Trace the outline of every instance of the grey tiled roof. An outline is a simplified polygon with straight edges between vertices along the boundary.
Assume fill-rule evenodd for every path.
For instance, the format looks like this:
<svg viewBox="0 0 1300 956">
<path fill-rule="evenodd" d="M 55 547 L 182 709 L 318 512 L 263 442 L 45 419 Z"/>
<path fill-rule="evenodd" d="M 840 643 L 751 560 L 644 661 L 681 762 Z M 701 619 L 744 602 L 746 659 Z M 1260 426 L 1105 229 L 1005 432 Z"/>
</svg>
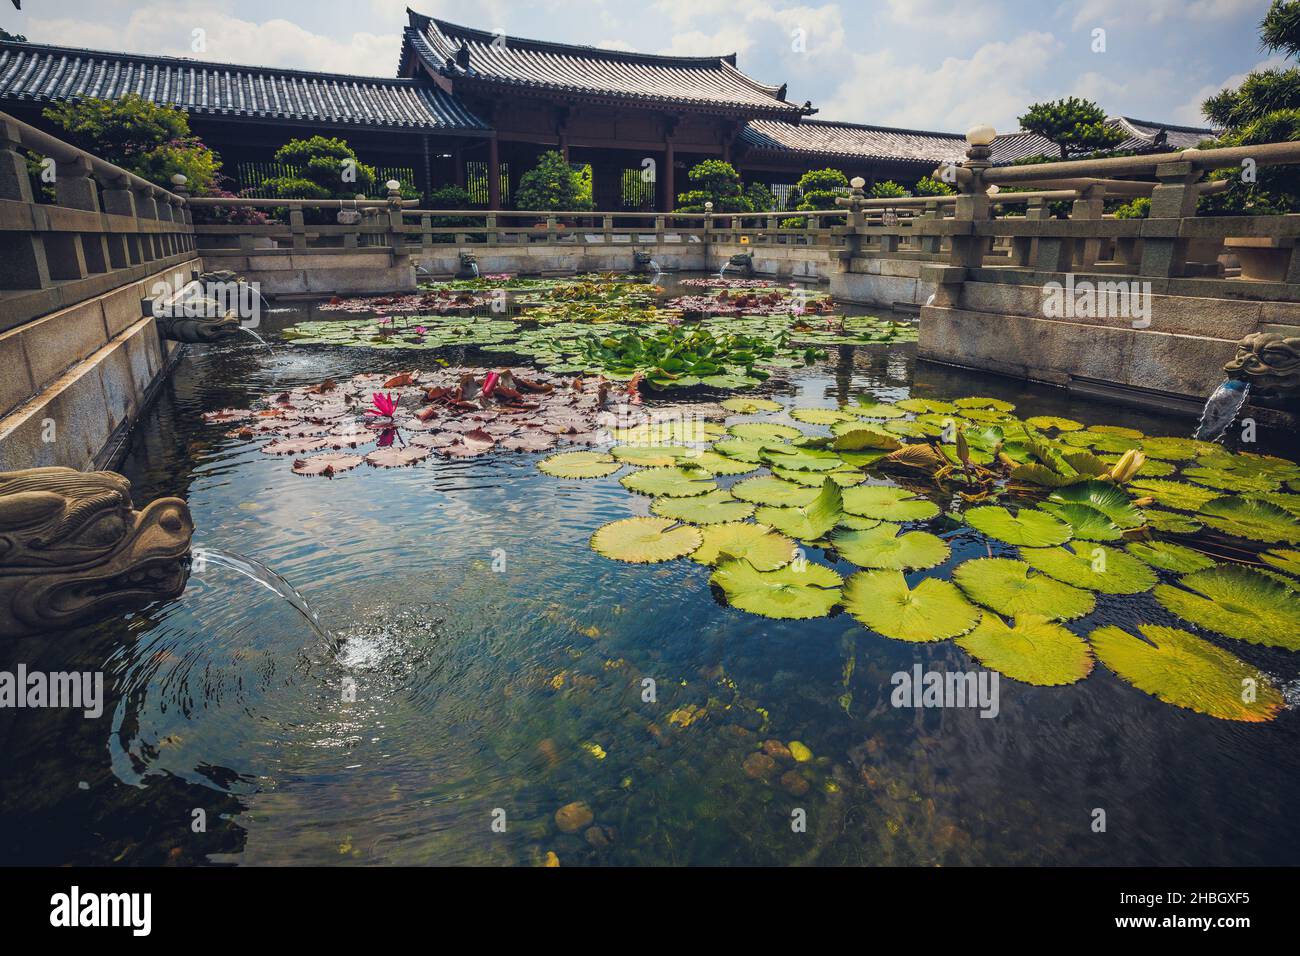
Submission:
<svg viewBox="0 0 1300 956">
<path fill-rule="evenodd" d="M 487 126 L 452 95 L 423 81 L 350 76 L 224 64 L 177 58 L 85 50 L 26 43 L 0 42 L 0 102 L 48 103 L 92 97 L 112 99 L 130 93 L 198 115 L 252 117 L 345 126 L 451 132 L 485 130 Z"/>
<path fill-rule="evenodd" d="M 958 161 L 964 156 L 965 142 L 962 135 L 812 120 L 795 123 L 764 119 L 750 120 L 737 137 L 750 149 L 771 152 L 796 152 L 824 156 L 830 159 L 899 161 L 935 165 L 946 160 Z"/>
<path fill-rule="evenodd" d="M 1152 150 L 1158 136 L 1163 132 L 1165 147 L 1171 151 L 1197 147 L 1200 142 L 1218 137 L 1216 131 L 1206 128 L 1179 126 L 1118 116 L 1109 118 L 1108 123 L 1119 128 L 1128 134 L 1128 138 L 1116 148 L 1126 150 Z"/>
<path fill-rule="evenodd" d="M 430 70 L 448 77 L 572 95 L 746 113 L 750 115 L 784 115 L 793 117 L 809 110 L 781 99 L 782 88 L 760 84 L 737 69 L 734 55 L 719 57 L 676 57 L 642 54 L 504 36 L 456 25 L 409 11 L 410 23 L 404 34 L 403 63 L 412 53 Z"/>
</svg>

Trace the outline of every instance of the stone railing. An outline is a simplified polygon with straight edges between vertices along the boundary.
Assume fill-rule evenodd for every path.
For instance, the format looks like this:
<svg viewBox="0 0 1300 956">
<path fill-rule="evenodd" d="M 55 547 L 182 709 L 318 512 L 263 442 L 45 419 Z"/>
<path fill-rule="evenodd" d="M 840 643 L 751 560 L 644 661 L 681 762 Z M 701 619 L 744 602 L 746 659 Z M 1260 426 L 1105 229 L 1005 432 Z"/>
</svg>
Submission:
<svg viewBox="0 0 1300 956">
<path fill-rule="evenodd" d="M 0 112 L 0 305 L 0 333 L 195 257 L 195 240 L 185 196 L 162 188 Z M 41 180 L 48 176 L 55 193 L 53 203 L 37 202 L 27 162 L 29 152 L 43 161 Z"/>
</svg>

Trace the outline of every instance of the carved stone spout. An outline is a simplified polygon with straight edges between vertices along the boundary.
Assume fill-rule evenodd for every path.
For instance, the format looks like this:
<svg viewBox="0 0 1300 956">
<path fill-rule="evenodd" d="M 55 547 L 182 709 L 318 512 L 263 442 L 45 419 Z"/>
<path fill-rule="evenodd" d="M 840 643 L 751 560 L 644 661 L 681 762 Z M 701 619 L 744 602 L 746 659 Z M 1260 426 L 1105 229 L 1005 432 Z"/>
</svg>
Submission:
<svg viewBox="0 0 1300 956">
<path fill-rule="evenodd" d="M 724 268 L 724 272 L 736 270 L 747 276 L 753 276 L 753 253 L 747 252 L 735 254 L 730 256 L 728 262 Z"/>
<path fill-rule="evenodd" d="M 455 277 L 459 279 L 477 278 L 479 274 L 477 264 L 476 254 L 470 252 L 459 252 L 459 269 Z"/>
<path fill-rule="evenodd" d="M 162 497 L 138 511 L 133 507 L 128 480 L 113 472 L 80 472 L 71 468 L 49 467 L 0 473 L 0 636 L 12 637 L 48 633 L 86 624 L 117 612 L 179 595 L 184 590 L 193 522 L 184 500 Z"/>
<path fill-rule="evenodd" d="M 1276 333 L 1256 333 L 1240 339 L 1235 357 L 1224 365 L 1224 371 L 1229 377 L 1242 379 L 1250 383 L 1253 391 L 1259 394 L 1281 397 L 1300 397 L 1300 337 L 1285 337 Z"/>
<path fill-rule="evenodd" d="M 208 300 L 199 300 L 192 309 L 176 310 L 178 314 L 154 316 L 160 336 L 165 340 L 195 344 L 205 344 L 219 341 L 234 335 L 240 330 L 241 320 L 233 311 L 223 315 L 185 314 L 185 311 L 201 312 L 199 307 L 209 302 L 214 308 L 217 304 Z"/>
</svg>

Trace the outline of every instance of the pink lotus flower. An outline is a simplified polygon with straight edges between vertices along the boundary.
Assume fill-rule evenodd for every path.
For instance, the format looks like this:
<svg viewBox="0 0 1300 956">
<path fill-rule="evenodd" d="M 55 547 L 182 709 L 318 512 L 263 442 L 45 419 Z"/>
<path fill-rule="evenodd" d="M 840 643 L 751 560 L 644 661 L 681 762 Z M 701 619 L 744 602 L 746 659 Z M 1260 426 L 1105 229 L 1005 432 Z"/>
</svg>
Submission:
<svg viewBox="0 0 1300 956">
<path fill-rule="evenodd" d="M 413 331 L 418 335 L 424 335 L 428 329 L 421 325 L 415 327 Z"/>
<path fill-rule="evenodd" d="M 490 397 L 496 386 L 499 379 L 499 374 L 495 371 L 489 371 L 485 377 L 483 385 L 481 390 L 484 397 Z"/>
<path fill-rule="evenodd" d="M 365 411 L 367 416 L 378 417 L 386 417 L 391 418 L 395 412 L 398 404 L 391 394 L 384 394 L 376 392 L 372 394 L 372 401 L 374 409 Z"/>
</svg>

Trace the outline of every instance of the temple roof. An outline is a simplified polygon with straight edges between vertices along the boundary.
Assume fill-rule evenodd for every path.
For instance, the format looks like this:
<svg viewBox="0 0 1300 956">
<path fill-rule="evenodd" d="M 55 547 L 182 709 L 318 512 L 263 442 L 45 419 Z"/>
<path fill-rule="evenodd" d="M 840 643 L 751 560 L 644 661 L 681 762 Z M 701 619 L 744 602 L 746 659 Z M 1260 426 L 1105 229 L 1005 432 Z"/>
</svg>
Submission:
<svg viewBox="0 0 1300 956">
<path fill-rule="evenodd" d="M 525 39 L 460 26 L 407 10 L 411 22 L 404 34 L 401 72 L 408 72 L 412 55 L 431 72 L 454 81 L 461 80 L 640 105 L 670 106 L 745 114 L 795 117 L 814 110 L 784 101 L 784 87 L 765 86 L 738 70 L 735 55 L 708 57 L 661 56 Z"/>
<path fill-rule="evenodd" d="M 195 115 L 246 117 L 366 128 L 438 132 L 486 132 L 488 127 L 452 95 L 423 80 L 375 78 L 226 64 L 180 58 L 97 51 L 0 40 L 0 102 L 52 103 L 88 97 L 115 98 L 134 92 L 155 103 L 177 107 Z"/>
</svg>

